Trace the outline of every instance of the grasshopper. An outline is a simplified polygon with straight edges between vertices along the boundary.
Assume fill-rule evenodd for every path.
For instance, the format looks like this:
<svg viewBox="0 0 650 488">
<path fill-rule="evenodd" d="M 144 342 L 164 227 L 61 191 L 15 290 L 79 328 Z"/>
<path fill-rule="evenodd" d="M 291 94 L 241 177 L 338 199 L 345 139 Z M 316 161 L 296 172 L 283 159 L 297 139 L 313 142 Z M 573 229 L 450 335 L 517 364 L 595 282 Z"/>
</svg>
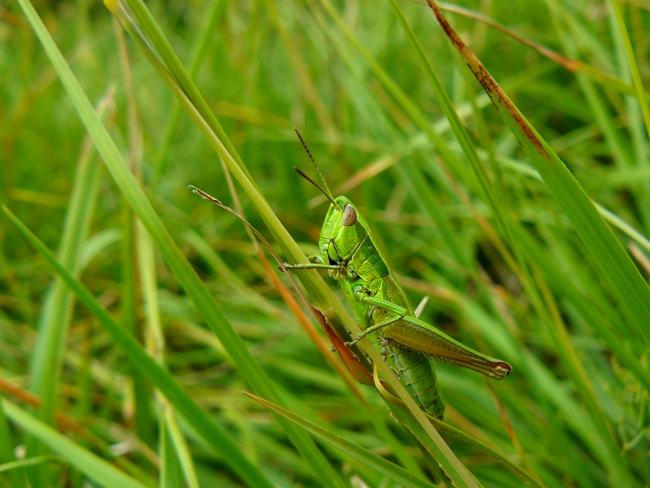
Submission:
<svg viewBox="0 0 650 488">
<path fill-rule="evenodd" d="M 351 346 L 370 334 L 378 339 L 382 355 L 397 373 L 402 383 L 424 411 L 438 419 L 443 419 L 444 408 L 434 368 L 429 358 L 448 362 L 456 366 L 468 368 L 495 379 L 502 379 L 513 370 L 508 363 L 485 355 L 457 341 L 431 325 L 415 317 L 402 290 L 395 279 L 372 236 L 367 222 L 352 202 L 344 196 L 334 197 L 300 133 L 296 130 L 298 136 L 323 183 L 322 187 L 297 168 L 297 172 L 325 195 L 330 203 L 320 234 L 319 244 L 320 256 L 312 257 L 308 263 L 284 264 L 286 269 L 325 269 L 333 279 L 337 280 L 344 295 L 363 331 L 345 346 Z"/>
</svg>

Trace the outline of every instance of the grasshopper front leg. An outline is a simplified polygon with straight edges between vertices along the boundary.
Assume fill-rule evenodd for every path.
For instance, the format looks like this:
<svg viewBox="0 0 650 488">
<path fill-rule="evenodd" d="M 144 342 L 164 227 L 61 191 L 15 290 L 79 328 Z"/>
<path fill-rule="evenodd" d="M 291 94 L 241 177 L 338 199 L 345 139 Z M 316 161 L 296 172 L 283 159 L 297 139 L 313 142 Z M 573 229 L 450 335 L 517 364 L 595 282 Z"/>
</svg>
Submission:
<svg viewBox="0 0 650 488">
<path fill-rule="evenodd" d="M 304 270 L 311 269 L 315 269 L 328 270 L 329 275 L 336 280 L 341 280 L 354 279 L 358 276 L 356 272 L 348 267 L 346 262 L 343 261 L 336 264 L 327 264 L 322 261 L 322 259 L 316 256 L 310 256 L 310 263 L 299 263 L 293 264 L 287 263 L 283 263 L 284 269 Z"/>
<path fill-rule="evenodd" d="M 340 269 L 341 265 L 331 265 L 324 263 L 320 256 L 312 255 L 308 257 L 309 263 L 299 263 L 291 264 L 287 262 L 282 263 L 285 269 L 294 269 L 298 270 L 313 269 L 319 269 L 336 270 Z"/>
<path fill-rule="evenodd" d="M 461 343 L 429 324 L 409 314 L 407 309 L 388 301 L 368 295 L 367 291 L 362 287 L 357 287 L 354 291 L 354 296 L 357 301 L 380 308 L 392 313 L 390 319 L 386 320 L 367 328 L 350 343 L 355 343 L 361 338 L 370 333 L 392 325 L 382 333 L 403 347 L 409 348 L 420 352 L 439 360 L 445 361 L 460 367 L 464 367 L 496 379 L 502 379 L 510 373 L 512 368 L 508 363 L 483 354 Z"/>
<path fill-rule="evenodd" d="M 285 262 L 282 266 L 286 269 L 302 270 L 311 269 L 321 269 L 332 270 L 336 271 L 341 269 L 341 266 L 337 265 L 331 265 L 323 263 L 299 263 L 291 264 Z"/>
<path fill-rule="evenodd" d="M 398 306 L 388 301 L 376 298 L 369 294 L 368 289 L 359 286 L 354 289 L 354 296 L 356 300 L 362 303 L 378 306 L 391 312 L 389 318 L 366 328 L 351 341 L 344 344 L 347 346 L 355 345 L 360 340 L 370 334 L 403 319 L 409 313 L 406 309 Z"/>
<path fill-rule="evenodd" d="M 356 344 L 360 340 L 365 337 L 369 334 L 394 323 L 402 319 L 403 317 L 399 315 L 391 315 L 391 317 L 383 321 L 373 325 L 365 329 L 352 340 L 353 341 L 343 343 L 347 346 L 352 346 Z"/>
</svg>

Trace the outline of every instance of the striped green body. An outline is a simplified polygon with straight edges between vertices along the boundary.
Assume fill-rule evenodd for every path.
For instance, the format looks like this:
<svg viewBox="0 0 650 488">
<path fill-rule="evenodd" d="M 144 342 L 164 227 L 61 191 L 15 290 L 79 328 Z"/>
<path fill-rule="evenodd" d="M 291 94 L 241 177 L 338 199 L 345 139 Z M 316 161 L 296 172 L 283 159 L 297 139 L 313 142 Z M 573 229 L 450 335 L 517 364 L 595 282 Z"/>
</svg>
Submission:
<svg viewBox="0 0 650 488">
<path fill-rule="evenodd" d="M 338 267 L 329 271 L 330 276 L 338 281 L 359 323 L 364 329 L 388 319 L 390 313 L 383 308 L 361 302 L 355 296 L 355 292 L 382 299 L 404 308 L 412 316 L 412 311 L 401 289 L 393 277 L 372 238 L 366 221 L 356 210 L 351 202 L 345 197 L 340 196 L 335 199 L 336 204 L 331 204 L 321 231 L 319 245 L 323 262 Z M 435 372 L 428 356 L 410 347 L 401 346 L 399 340 L 403 335 L 413 329 L 413 325 L 400 320 L 370 335 L 377 343 L 393 368 L 398 372 L 401 382 L 424 411 L 439 419 L 443 418 L 444 406 L 437 385 Z M 348 212 L 347 221 L 344 213 Z M 352 211 L 354 218 L 350 218 Z"/>
</svg>

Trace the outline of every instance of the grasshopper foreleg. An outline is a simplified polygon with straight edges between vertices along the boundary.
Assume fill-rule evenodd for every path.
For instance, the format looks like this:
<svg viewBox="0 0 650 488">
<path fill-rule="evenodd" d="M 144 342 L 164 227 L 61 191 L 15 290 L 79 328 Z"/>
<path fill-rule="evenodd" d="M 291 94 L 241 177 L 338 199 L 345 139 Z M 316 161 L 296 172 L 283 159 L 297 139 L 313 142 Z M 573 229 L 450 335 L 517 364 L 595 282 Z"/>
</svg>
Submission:
<svg viewBox="0 0 650 488">
<path fill-rule="evenodd" d="M 388 314 L 388 318 L 365 329 L 351 341 L 345 345 L 351 346 L 357 343 L 361 339 L 374 332 L 394 323 L 402 319 L 406 315 L 408 311 L 400 307 L 395 306 L 394 310 L 389 309 L 388 311 L 393 313 Z M 375 305 L 374 300 L 378 300 L 370 296 L 368 290 L 365 288 L 360 286 L 355 289 L 354 293 L 355 299 L 363 303 L 370 303 Z M 390 302 L 379 300 L 383 304 L 390 304 Z"/>
<path fill-rule="evenodd" d="M 315 269 L 338 270 L 341 268 L 339 265 L 330 265 L 328 264 L 315 262 L 290 264 L 285 262 L 283 265 L 285 269 L 303 270 L 310 269 Z"/>
<path fill-rule="evenodd" d="M 389 325 L 398 321 L 402 319 L 402 316 L 398 315 L 392 315 L 388 319 L 373 325 L 365 329 L 351 341 L 344 344 L 347 346 L 351 346 L 355 345 L 358 341 L 369 334 Z"/>
<path fill-rule="evenodd" d="M 340 267 L 340 265 L 332 265 L 324 263 L 320 256 L 312 255 L 308 257 L 309 262 L 305 263 L 299 263 L 291 264 L 284 261 L 283 266 L 286 269 L 294 269 L 298 270 L 313 269 L 317 269 L 338 270 Z"/>
<path fill-rule="evenodd" d="M 282 267 L 280 267 L 281 270 L 286 269 L 300 270 L 315 269 L 328 270 L 329 275 L 336 280 L 345 279 L 352 279 L 357 277 L 356 272 L 352 269 L 347 267 L 347 264 L 343 263 L 333 264 L 327 264 L 317 257 L 313 256 L 309 258 L 310 262 L 306 263 L 300 263 L 292 264 L 284 262 Z"/>
</svg>

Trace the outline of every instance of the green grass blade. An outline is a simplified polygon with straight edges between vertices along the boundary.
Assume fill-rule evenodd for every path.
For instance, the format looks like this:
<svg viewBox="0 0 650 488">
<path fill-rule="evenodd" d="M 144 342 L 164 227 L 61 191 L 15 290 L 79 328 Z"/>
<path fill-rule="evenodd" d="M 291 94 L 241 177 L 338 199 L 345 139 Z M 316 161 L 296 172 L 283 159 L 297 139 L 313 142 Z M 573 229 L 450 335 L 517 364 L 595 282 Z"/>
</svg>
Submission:
<svg viewBox="0 0 650 488">
<path fill-rule="evenodd" d="M 210 36 L 214 31 L 220 18 L 224 13 L 227 2 L 224 0 L 212 0 L 211 6 L 206 8 L 207 12 L 199 29 L 194 43 L 192 47 L 192 53 L 188 71 L 192 79 L 196 74 L 200 66 L 200 62 L 209 44 Z M 153 193 L 156 193 L 162 176 L 165 172 L 167 165 L 168 152 L 175 132 L 179 123 L 182 107 L 178 101 L 174 100 L 173 104 L 161 144 L 156 156 L 154 173 L 152 177 L 150 186 Z"/>
<path fill-rule="evenodd" d="M 160 423 L 160 430 L 159 451 L 161 465 L 160 470 L 160 487 L 172 487 L 174 488 L 184 486 L 183 475 L 178 457 L 167 429 L 167 424 L 166 419 L 162 419 Z M 186 483 L 193 488 L 192 481 Z"/>
<path fill-rule="evenodd" d="M 125 488 L 143 488 L 147 486 L 127 475 L 99 457 L 70 440 L 50 427 L 27 413 L 7 400 L 1 400 L 8 417 L 26 431 L 36 437 L 53 451 L 57 453 L 95 482 L 108 488 L 120 487 Z"/>
<path fill-rule="evenodd" d="M 42 398 L 43 404 L 41 418 L 45 423 L 52 423 L 56 406 L 55 391 L 61 366 L 63 346 L 73 303 L 73 298 L 65 284 L 59 279 L 55 279 L 48 293 L 39 321 L 39 340 L 36 345 L 36 350 L 31 367 L 31 390 Z M 96 155 L 92 155 L 92 141 L 88 138 L 85 142 L 75 176 L 75 180 L 62 234 L 59 258 L 67 268 L 77 274 L 81 249 L 90 224 L 99 181 L 99 161 Z M 113 95 L 112 90 L 98 106 L 100 118 L 105 112 L 107 108 L 112 102 Z"/>
<path fill-rule="evenodd" d="M 166 429 L 171 439 L 170 447 L 173 447 L 184 476 L 185 482 L 190 488 L 199 488 L 199 482 L 197 478 L 196 470 L 189 451 L 187 443 L 177 423 L 172 409 L 167 409 L 165 419 Z"/>
<path fill-rule="evenodd" d="M 74 306 L 74 297 L 63 281 L 56 277 L 48 290 L 39 318 L 38 328 L 39 334 L 30 366 L 30 390 L 42 398 L 42 405 L 39 415 L 40 419 L 47 424 L 53 424 L 55 412 L 58 407 L 61 371 L 66 340 Z M 84 141 L 76 169 L 72 191 L 63 229 L 58 255 L 67 268 L 77 275 L 80 270 L 79 264 L 83 244 L 92 220 L 98 191 L 100 162 L 95 152 L 90 137 L 86 137 Z M 50 484 L 52 480 L 49 471 L 50 465 L 43 465 L 37 470 L 32 468 L 28 471 L 37 484 Z M 110 89 L 98 104 L 98 116 L 104 118 L 113 103 L 114 90 Z M 46 454 L 34 438 L 28 438 L 27 443 L 30 455 Z"/>
<path fill-rule="evenodd" d="M 0 439 L 4 439 L 0 444 L 0 467 L 5 467 L 17 462 L 12 449 L 13 445 L 12 436 L 4 409 L 2 397 L 0 395 Z M 8 478 L 11 480 L 11 486 L 17 488 L 26 488 L 28 485 L 25 471 L 20 467 L 11 467 L 9 473 L 4 474 L 0 474 L 0 481 L 5 480 Z M 5 470 L 3 468 L 0 472 Z"/>
<path fill-rule="evenodd" d="M 242 375 L 259 392 L 271 398 L 276 398 L 271 381 L 256 362 L 213 299 L 208 291 L 173 240 L 127 167 L 120 153 L 93 110 L 85 94 L 28 0 L 21 0 L 21 4 L 51 60 L 106 164 L 125 197 L 163 254 L 170 267 L 208 323 L 226 346 L 231 357 Z M 280 421 L 294 441 L 298 449 L 305 453 L 306 460 L 315 464 L 314 472 L 317 476 L 329 473 L 328 480 L 336 485 L 343 486 L 342 482 L 336 473 L 318 450 L 311 439 L 289 422 Z M 238 472 L 244 478 L 251 476 L 257 484 L 268 483 L 256 468 L 251 471 L 252 465 L 245 468 L 238 464 Z M 239 176 L 248 182 L 239 166 L 235 165 L 239 170 Z M 256 188 L 249 182 L 249 187 Z M 224 150 L 224 154 L 230 154 Z"/>
<path fill-rule="evenodd" d="M 62 461 L 60 457 L 56 455 L 44 455 L 7 463 L 0 465 L 0 472 L 7 472 L 5 471 L 13 472 L 17 470 L 21 470 L 26 467 L 40 465 L 47 463 L 58 462 Z M 12 488 L 15 486 L 28 486 L 27 481 L 23 480 L 21 485 L 20 477 L 16 482 L 12 481 Z"/>
<path fill-rule="evenodd" d="M 426 56 L 423 49 L 395 0 L 388 1 L 411 44 L 417 52 L 419 61 L 427 79 L 445 116 L 449 122 L 453 133 L 457 140 L 480 186 L 482 191 L 494 214 L 503 232 L 507 234 L 506 225 L 503 220 L 503 211 L 498 202 L 490 179 L 483 164 L 479 158 L 475 148 L 452 103 L 443 86 Z"/>
<path fill-rule="evenodd" d="M 648 137 L 650 138 L 650 111 L 646 94 L 644 88 L 643 83 L 635 57 L 632 45 L 625 23 L 620 3 L 618 0 L 611 0 L 611 4 L 614 12 L 619 30 L 623 40 L 624 47 L 635 88 L 637 97 L 640 104 Z"/>
<path fill-rule="evenodd" d="M 610 284 L 615 294 L 646 341 L 650 345 L 650 289 L 621 245 L 584 191 L 568 169 L 555 153 L 528 122 L 451 27 L 432 1 L 429 2 L 439 22 L 457 50 L 491 98 L 498 111 L 563 209 Z"/>
<path fill-rule="evenodd" d="M 592 199 L 593 204 L 605 220 L 614 227 L 635 241 L 646 250 L 650 251 L 650 241 L 635 228 L 620 217 L 604 207 Z M 611 174 L 608 178 L 614 187 L 643 178 L 646 174 L 650 177 L 650 168 L 639 168 L 636 170 L 624 170 L 618 173 L 621 177 L 620 181 Z M 505 167 L 513 169 L 520 174 L 541 182 L 542 178 L 536 170 L 529 165 L 512 161 L 507 161 L 503 159 L 496 160 Z M 601 181 L 595 179 L 592 181 Z"/>
<path fill-rule="evenodd" d="M 320 439 L 381 473 L 396 482 L 404 486 L 413 487 L 433 487 L 431 483 L 414 476 L 404 469 L 365 449 L 346 440 L 340 436 L 335 434 L 304 418 L 299 416 L 292 412 L 264 399 L 254 395 L 247 393 L 245 394 L 268 408 L 285 417 Z"/>
<path fill-rule="evenodd" d="M 475 446 L 487 455 L 502 463 L 532 486 L 543 488 L 539 481 L 533 477 L 520 467 L 515 464 L 506 457 L 488 446 L 482 442 L 446 423 L 433 418 L 432 422 L 441 430 L 460 437 L 466 442 Z M 403 424 L 419 439 L 423 437 L 419 431 L 419 426 L 412 421 L 412 419 L 406 416 L 404 409 L 398 407 L 392 409 L 393 415 Z"/>
<path fill-rule="evenodd" d="M 449 162 L 454 169 L 460 172 L 464 172 L 464 166 L 458 156 L 450 147 L 446 140 L 441 137 L 433 128 L 422 112 L 410 98 L 397 84 L 390 75 L 372 56 L 356 37 L 353 32 L 346 24 L 329 0 L 319 0 L 325 10 L 334 21 L 339 29 L 354 46 L 357 51 L 363 56 L 372 71 L 388 92 L 395 98 L 399 105 L 411 119 L 427 136 L 433 145 L 439 152 L 442 159 Z"/>
<path fill-rule="evenodd" d="M 178 84 L 183 93 L 192 103 L 193 107 L 200 115 L 224 146 L 226 150 L 244 172 L 249 180 L 255 182 L 252 178 L 219 122 L 214 115 L 188 75 L 178 57 L 167 41 L 162 31 L 145 5 L 141 0 L 125 0 L 132 10 L 136 20 L 139 24 L 130 24 L 127 20 L 131 20 L 121 0 L 108 0 L 104 2 L 108 9 L 115 14 L 136 41 L 144 41 L 148 49 L 142 49 L 157 69 L 161 68 L 168 70 L 171 79 Z M 157 58 L 163 63 L 160 65 L 155 62 Z M 144 40 L 139 36 L 144 34 Z M 151 51 L 151 45 L 156 50 Z"/>
<path fill-rule="evenodd" d="M 203 439 L 209 445 L 223 456 L 241 477 L 253 486 L 267 487 L 271 485 L 253 464 L 244 456 L 236 445 L 230 438 L 191 398 L 172 376 L 144 351 L 132 334 L 127 331 L 103 308 L 86 288 L 68 272 L 47 247 L 4 206 L 2 211 L 20 230 L 28 240 L 44 257 L 76 295 L 79 300 L 86 306 L 124 351 L 131 360 L 155 387 L 159 389 Z"/>
</svg>

